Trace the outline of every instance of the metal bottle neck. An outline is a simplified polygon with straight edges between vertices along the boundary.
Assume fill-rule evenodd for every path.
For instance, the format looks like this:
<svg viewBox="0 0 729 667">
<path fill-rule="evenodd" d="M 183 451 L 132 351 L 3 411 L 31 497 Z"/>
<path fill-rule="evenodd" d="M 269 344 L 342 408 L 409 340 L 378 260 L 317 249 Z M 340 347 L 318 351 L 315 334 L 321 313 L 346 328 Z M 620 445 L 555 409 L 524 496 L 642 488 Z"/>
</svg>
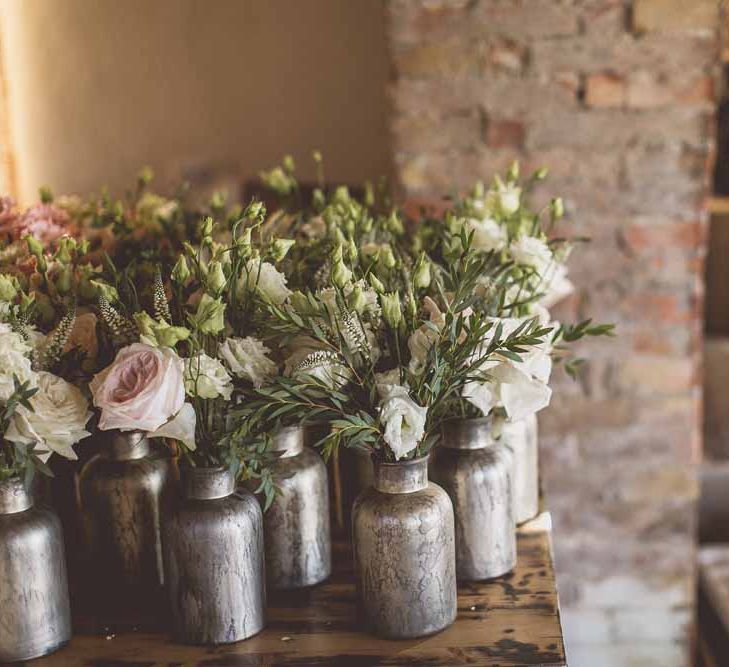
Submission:
<svg viewBox="0 0 729 667">
<path fill-rule="evenodd" d="M 489 417 L 481 418 L 453 420 L 446 423 L 443 427 L 441 446 L 449 449 L 468 450 L 475 450 L 485 448 L 494 445 L 493 426 L 493 420 Z"/>
<path fill-rule="evenodd" d="M 272 451 L 283 452 L 280 458 L 286 458 L 295 456 L 303 452 L 304 446 L 305 436 L 304 428 L 300 426 L 291 426 L 282 428 L 272 437 Z"/>
<path fill-rule="evenodd" d="M 185 468 L 182 473 L 182 487 L 184 496 L 189 499 L 202 500 L 213 500 L 227 497 L 235 493 L 235 477 L 228 468 L 218 467 L 198 467 L 196 468 Z"/>
<path fill-rule="evenodd" d="M 25 511 L 31 508 L 34 504 L 32 494 L 28 492 L 22 480 L 18 477 L 13 477 L 0 483 L 0 514 L 13 514 Z"/>
<path fill-rule="evenodd" d="M 411 493 L 426 489 L 428 485 L 428 455 L 421 458 L 393 463 L 388 463 L 374 460 L 374 488 L 383 493 L 392 494 L 402 494 Z"/>
<path fill-rule="evenodd" d="M 114 430 L 106 432 L 106 441 L 102 450 L 102 455 L 109 460 L 120 461 L 134 460 L 143 458 L 150 454 L 150 444 L 146 434 L 141 431 L 124 431 Z"/>
</svg>

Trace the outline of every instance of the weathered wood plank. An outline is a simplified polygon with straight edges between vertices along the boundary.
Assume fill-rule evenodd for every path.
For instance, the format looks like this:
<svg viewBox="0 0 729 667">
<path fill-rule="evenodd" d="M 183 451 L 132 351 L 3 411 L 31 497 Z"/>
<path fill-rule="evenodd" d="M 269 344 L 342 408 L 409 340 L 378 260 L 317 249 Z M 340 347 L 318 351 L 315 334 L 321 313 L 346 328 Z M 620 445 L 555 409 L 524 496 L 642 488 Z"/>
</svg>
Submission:
<svg viewBox="0 0 729 667">
<path fill-rule="evenodd" d="M 459 612 L 457 622 L 449 629 L 432 637 L 411 641 L 382 640 L 358 631 L 350 559 L 342 544 L 337 547 L 337 571 L 328 583 L 307 591 L 270 595 L 268 627 L 259 635 L 247 641 L 232 645 L 212 648 L 188 647 L 174 644 L 162 634 L 142 632 L 121 633 L 110 638 L 79 634 L 60 652 L 33 663 L 39 667 L 218 667 L 313 665 L 343 665 L 347 667 L 369 667 L 374 665 L 448 667 L 539 665 L 552 666 L 566 665 L 548 526 L 548 514 L 519 530 L 519 564 L 511 575 L 490 583 L 464 585 L 459 588 Z"/>
</svg>

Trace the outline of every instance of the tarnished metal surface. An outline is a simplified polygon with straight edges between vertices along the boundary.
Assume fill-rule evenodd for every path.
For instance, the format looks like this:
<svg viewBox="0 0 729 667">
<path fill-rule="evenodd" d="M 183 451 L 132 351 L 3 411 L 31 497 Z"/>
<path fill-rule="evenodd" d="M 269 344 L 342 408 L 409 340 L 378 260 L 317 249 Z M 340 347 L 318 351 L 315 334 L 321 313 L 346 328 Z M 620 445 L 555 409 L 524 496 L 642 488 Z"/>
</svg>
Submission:
<svg viewBox="0 0 729 667">
<path fill-rule="evenodd" d="M 498 577 L 512 570 L 516 564 L 516 529 L 512 480 L 514 463 L 513 454 L 506 445 L 492 438 L 490 418 L 453 421 L 444 428 L 442 441 L 431 457 L 430 473 L 433 480 L 445 489 L 452 501 L 455 515 L 457 576 L 460 581 L 477 581 Z"/>
<path fill-rule="evenodd" d="M 116 615 L 134 612 L 162 602 L 163 568 L 160 529 L 160 516 L 174 499 L 178 478 L 176 463 L 164 452 L 151 449 L 149 441 L 141 433 L 112 431 L 108 433 L 100 454 L 88 462 L 81 472 L 79 481 L 83 558 L 87 575 L 87 602 L 91 609 L 113 620 Z"/>
<path fill-rule="evenodd" d="M 183 643 L 204 645 L 231 643 L 251 637 L 264 628 L 265 588 L 263 522 L 260 506 L 254 496 L 243 489 L 224 497 L 216 497 L 222 487 L 234 488 L 234 480 L 228 469 L 187 469 L 183 476 L 184 495 L 176 506 L 163 520 L 163 546 L 172 626 L 175 639 Z"/>
<path fill-rule="evenodd" d="M 367 627 L 380 636 L 391 638 L 411 638 L 425 636 L 439 631 L 454 623 L 457 611 L 454 521 L 452 505 L 448 496 L 440 487 L 427 481 L 427 456 L 417 460 L 391 464 L 375 463 L 374 486 L 362 493 L 353 507 L 353 539 L 355 576 L 360 608 Z"/>
<path fill-rule="evenodd" d="M 264 514 L 266 569 L 269 586 L 273 589 L 289 589 L 315 585 L 327 579 L 331 572 L 331 538 L 327 470 L 320 455 L 304 445 L 304 430 L 300 427 L 289 427 L 281 430 L 273 440 L 273 450 L 284 452 L 272 467 L 279 490 L 273 503 Z"/>
<path fill-rule="evenodd" d="M 514 484 L 515 514 L 517 524 L 521 524 L 534 518 L 539 512 L 539 476 L 538 453 L 538 428 L 536 414 L 526 419 L 516 422 L 504 422 L 502 430 L 502 440 L 514 453 Z"/>
<path fill-rule="evenodd" d="M 0 483 L 0 662 L 23 661 L 51 653 L 71 639 L 71 617 L 61 522 L 49 508 L 33 505 L 32 498 L 25 490 L 19 478 Z"/>
</svg>

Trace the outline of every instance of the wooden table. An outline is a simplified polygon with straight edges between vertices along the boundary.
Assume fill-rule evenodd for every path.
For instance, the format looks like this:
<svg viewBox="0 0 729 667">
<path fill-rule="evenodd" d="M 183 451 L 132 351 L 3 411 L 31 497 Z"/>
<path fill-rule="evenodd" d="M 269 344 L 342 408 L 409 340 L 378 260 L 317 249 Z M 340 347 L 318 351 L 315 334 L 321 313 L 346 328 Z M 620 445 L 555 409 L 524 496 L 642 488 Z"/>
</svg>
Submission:
<svg viewBox="0 0 729 667">
<path fill-rule="evenodd" d="M 469 666 L 566 665 L 551 549 L 549 514 L 543 514 L 519 530 L 518 541 L 519 563 L 514 573 L 490 583 L 459 586 L 458 619 L 452 627 L 430 638 L 402 641 L 382 640 L 359 631 L 355 618 L 355 596 L 350 563 L 343 547 L 338 547 L 337 570 L 328 583 L 306 591 L 269 595 L 268 626 L 261 634 L 241 643 L 211 648 L 190 647 L 174 644 L 165 635 L 140 632 L 106 636 L 76 635 L 69 645 L 55 654 L 33 662 L 33 667 L 224 667 L 296 665 L 325 665 L 349 667 L 368 667 L 378 665 Z"/>
</svg>

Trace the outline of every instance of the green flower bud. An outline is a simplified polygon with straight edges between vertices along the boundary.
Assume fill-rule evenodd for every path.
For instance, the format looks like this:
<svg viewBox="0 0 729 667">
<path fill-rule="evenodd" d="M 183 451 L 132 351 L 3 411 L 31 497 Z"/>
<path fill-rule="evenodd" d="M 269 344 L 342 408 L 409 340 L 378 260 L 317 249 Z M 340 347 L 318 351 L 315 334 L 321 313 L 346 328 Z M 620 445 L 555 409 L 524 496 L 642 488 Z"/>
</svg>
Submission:
<svg viewBox="0 0 729 667">
<path fill-rule="evenodd" d="M 367 302 L 364 292 L 360 285 L 355 285 L 347 300 L 350 308 L 361 315 L 364 312 Z"/>
<path fill-rule="evenodd" d="M 184 284 L 190 276 L 190 272 L 185 255 L 180 255 L 172 271 L 171 277 L 173 281 L 180 285 Z"/>
<path fill-rule="evenodd" d="M 564 204 L 562 198 L 558 197 L 550 200 L 550 211 L 552 218 L 556 220 L 561 219 L 564 215 Z"/>
<path fill-rule="evenodd" d="M 335 190 L 332 199 L 336 203 L 340 203 L 347 204 L 350 200 L 350 196 L 348 188 L 345 186 L 338 186 Z"/>
<path fill-rule="evenodd" d="M 519 162 L 515 160 L 512 164 L 507 174 L 507 182 L 515 182 L 518 180 L 520 172 Z"/>
<path fill-rule="evenodd" d="M 345 265 L 343 261 L 339 261 L 333 264 L 331 275 L 332 281 L 335 286 L 342 288 L 350 282 L 352 277 L 352 271 Z"/>
<path fill-rule="evenodd" d="M 429 287 L 431 282 L 431 265 L 428 259 L 426 258 L 425 253 L 421 253 L 415 268 L 413 276 L 413 283 L 416 288 L 425 289 Z"/>
<path fill-rule="evenodd" d="M 219 293 L 225 286 L 227 281 L 224 271 L 222 263 L 218 261 L 212 261 L 207 268 L 207 285 L 210 290 L 215 293 Z"/>
<path fill-rule="evenodd" d="M 140 187 L 144 187 L 152 181 L 154 177 L 154 173 L 151 167 L 145 165 L 140 171 L 137 178 Z"/>
<path fill-rule="evenodd" d="M 295 244 L 295 240 L 287 239 L 275 239 L 271 245 L 271 254 L 275 262 L 280 262 L 285 258 L 289 251 Z"/>
<path fill-rule="evenodd" d="M 25 238 L 30 254 L 36 257 L 40 261 L 43 257 L 44 253 L 44 249 L 42 243 L 38 240 L 30 235 Z"/>
<path fill-rule="evenodd" d="M 326 199 L 324 194 L 322 190 L 318 188 L 313 190 L 312 199 L 312 205 L 315 211 L 321 211 L 325 208 L 326 204 Z"/>
<path fill-rule="evenodd" d="M 358 257 L 359 251 L 356 243 L 353 238 L 350 238 L 347 247 L 347 256 L 350 261 L 355 261 Z"/>
<path fill-rule="evenodd" d="M 388 219 L 387 224 L 387 229 L 395 235 L 400 237 L 404 232 L 404 227 L 402 222 L 397 214 L 397 212 L 393 210 Z"/>
<path fill-rule="evenodd" d="M 370 273 L 368 277 L 369 282 L 372 287 L 378 294 L 382 295 L 386 289 L 383 284 L 377 277 L 374 273 Z"/>
<path fill-rule="evenodd" d="M 474 185 L 471 196 L 475 199 L 482 199 L 485 195 L 485 186 L 483 182 L 479 181 Z"/>
<path fill-rule="evenodd" d="M 95 280 L 91 280 L 90 283 L 95 288 L 97 296 L 105 296 L 110 303 L 115 303 L 120 299 L 116 288 L 104 282 Z"/>
<path fill-rule="evenodd" d="M 369 208 L 373 207 L 375 202 L 375 198 L 374 189 L 371 182 L 367 181 L 365 184 L 365 191 L 363 200 L 365 205 Z"/>
<path fill-rule="evenodd" d="M 290 154 L 283 157 L 283 166 L 285 170 L 289 173 L 293 173 L 295 170 L 295 163 L 293 158 Z"/>
<path fill-rule="evenodd" d="M 296 290 L 289 296 L 290 303 L 294 310 L 301 315 L 308 315 L 312 314 L 308 298 L 303 292 Z"/>
<path fill-rule="evenodd" d="M 360 223 L 360 227 L 363 233 L 369 233 L 372 229 L 374 224 L 374 220 L 371 216 L 367 216 L 362 219 Z"/>
<path fill-rule="evenodd" d="M 548 174 L 548 170 L 546 167 L 542 167 L 535 172 L 533 176 L 534 180 L 540 181 L 546 179 L 546 178 Z"/>
<path fill-rule="evenodd" d="M 244 217 L 250 220 L 256 220 L 260 221 L 264 219 L 266 214 L 266 209 L 264 205 L 261 201 L 253 200 L 248 205 L 243 213 Z"/>
<path fill-rule="evenodd" d="M 402 320 L 402 314 L 400 298 L 398 292 L 380 294 L 380 303 L 385 321 L 394 329 L 398 328 Z"/>
<path fill-rule="evenodd" d="M 227 193 L 224 191 L 215 191 L 212 195 L 210 200 L 209 205 L 212 210 L 220 210 L 224 209 L 227 201 Z"/>
<path fill-rule="evenodd" d="M 202 333 L 213 334 L 217 334 L 224 330 L 225 326 L 224 316 L 226 304 L 219 298 L 214 298 L 207 294 L 204 294 L 199 302 L 196 314 L 191 317 L 192 322 Z"/>
<path fill-rule="evenodd" d="M 5 274 L 0 274 L 0 301 L 10 302 L 14 301 L 18 293 L 19 285 L 16 277 Z"/>
<path fill-rule="evenodd" d="M 39 197 L 41 202 L 45 204 L 49 204 L 53 202 L 54 197 L 51 189 L 47 186 L 41 186 L 39 189 Z"/>
<path fill-rule="evenodd" d="M 312 157 L 315 163 L 320 164 L 322 163 L 323 159 L 321 152 L 318 150 L 314 150 L 312 153 Z"/>
<path fill-rule="evenodd" d="M 200 232 L 200 236 L 204 239 L 211 237 L 214 225 L 212 217 L 208 216 L 201 221 Z"/>
<path fill-rule="evenodd" d="M 64 266 L 59 272 L 55 280 L 55 285 L 59 294 L 64 295 L 69 293 L 72 288 L 72 276 L 73 272 L 71 266 Z"/>
<path fill-rule="evenodd" d="M 381 248 L 379 254 L 379 259 L 386 268 L 391 269 L 396 266 L 396 260 L 391 248 L 388 244 L 384 244 Z"/>
</svg>

